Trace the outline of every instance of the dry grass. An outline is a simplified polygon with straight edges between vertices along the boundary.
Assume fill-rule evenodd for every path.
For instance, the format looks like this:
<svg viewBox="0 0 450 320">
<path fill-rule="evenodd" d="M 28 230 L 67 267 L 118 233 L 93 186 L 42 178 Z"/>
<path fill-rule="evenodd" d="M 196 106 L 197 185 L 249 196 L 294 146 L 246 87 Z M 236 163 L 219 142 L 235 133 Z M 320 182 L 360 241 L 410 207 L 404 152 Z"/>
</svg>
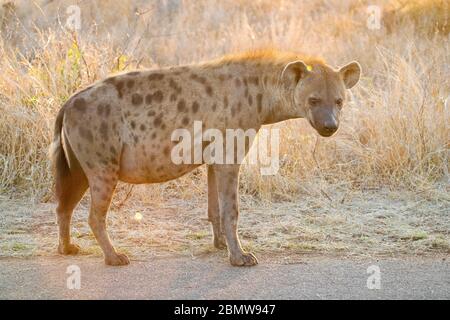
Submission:
<svg viewBox="0 0 450 320">
<path fill-rule="evenodd" d="M 78 35 L 63 28 L 67 6 L 80 1 L 32 1 L 14 1 L 15 6 L 2 7 L 0 49 L 0 193 L 15 197 L 30 196 L 38 201 L 47 201 L 52 196 L 52 182 L 47 155 L 54 117 L 62 104 L 72 93 L 96 80 L 118 71 L 146 67 L 153 68 L 201 61 L 233 52 L 269 46 L 325 57 L 333 65 L 342 65 L 352 60 L 359 60 L 365 70 L 360 85 L 353 90 L 339 134 L 329 139 L 320 138 L 303 120 L 290 121 L 281 126 L 281 167 L 278 176 L 261 177 L 257 166 L 244 166 L 241 175 L 241 191 L 259 203 L 258 209 L 270 206 L 273 211 L 268 219 L 253 214 L 253 219 L 264 219 L 254 227 L 265 231 L 247 243 L 260 250 L 286 246 L 295 251 L 309 247 L 316 250 L 338 247 L 351 251 L 352 243 L 346 232 L 368 245 L 373 241 L 383 253 L 399 250 L 382 246 L 387 236 L 400 240 L 387 243 L 407 244 L 405 248 L 414 251 L 417 243 L 448 248 L 450 113 L 448 100 L 450 88 L 448 21 L 448 1 L 415 1 L 403 8 L 393 1 L 377 1 L 385 10 L 393 10 L 395 18 L 386 17 L 387 28 L 369 30 L 366 26 L 368 1 L 254 1 L 167 1 L 165 6 L 158 2 L 122 1 L 123 9 L 120 17 L 108 8 L 109 1 L 81 2 L 83 29 Z M 149 204 L 156 208 L 166 201 L 184 201 L 177 206 L 194 203 L 205 190 L 205 171 L 201 169 L 179 180 L 164 184 L 134 188 L 126 210 Z M 117 230 L 132 226 L 136 235 L 143 226 L 170 233 L 170 226 L 177 223 L 182 227 L 193 222 L 191 235 L 186 235 L 188 228 L 179 234 L 183 241 L 167 242 L 170 234 L 161 235 L 162 246 L 186 248 L 192 242 L 210 245 L 203 219 L 189 215 L 176 222 L 168 220 L 160 213 L 160 227 L 117 219 Z M 350 194 L 368 193 L 360 199 L 371 198 L 372 190 L 392 190 L 398 196 L 404 193 L 404 204 L 417 220 L 424 219 L 447 227 L 439 229 L 414 227 L 409 219 L 404 224 L 395 204 L 387 204 L 387 191 L 379 191 L 380 201 L 361 202 L 353 206 L 338 205 L 338 209 L 322 210 L 343 197 L 356 201 Z M 394 206 L 384 219 L 361 215 L 361 211 L 379 210 L 379 202 Z M 117 210 L 129 187 L 120 186 L 113 208 Z M 269 227 L 285 225 L 287 231 L 276 230 L 274 238 Z M 307 238 L 296 241 L 300 230 Z M 157 241 L 154 233 L 151 238 L 138 241 Z M 256 233 L 248 226 L 243 232 Z M 344 194 L 334 198 L 337 189 Z M 313 203 L 322 209 L 315 213 Z M 419 240 L 403 242 L 402 238 Z M 377 239 L 376 230 L 383 232 Z M 296 230 L 292 235 L 290 225 Z M 282 204 L 286 200 L 292 204 Z"/>
<path fill-rule="evenodd" d="M 318 194 L 302 197 L 301 201 L 270 204 L 255 203 L 252 197 L 241 197 L 241 209 L 240 232 L 244 247 L 260 255 L 282 255 L 286 260 L 307 254 L 324 254 L 354 256 L 398 256 L 404 254 L 424 255 L 450 255 L 450 242 L 449 233 L 450 219 L 445 202 L 440 201 L 434 190 L 430 190 L 419 199 L 414 193 L 392 192 L 385 190 L 355 192 L 349 196 L 344 188 L 330 192 L 332 200 L 324 202 Z M 203 197 L 191 201 L 172 198 L 158 204 L 135 201 L 133 206 L 112 209 L 108 219 L 111 237 L 119 250 L 130 255 L 132 259 L 145 259 L 156 256 L 196 256 L 218 252 L 212 245 L 212 232 L 206 217 L 206 205 Z M 4 213 L 0 219 L 0 257 L 46 256 L 56 254 L 57 232 L 53 205 L 45 204 L 35 205 L 1 198 L 0 210 Z M 87 200 L 75 212 L 73 224 L 73 241 L 82 246 L 82 254 L 101 256 L 101 252 L 87 224 Z"/>
<path fill-rule="evenodd" d="M 403 29 L 405 24 L 410 24 L 411 22 L 416 30 L 429 35 L 438 34 L 448 35 L 450 31 L 450 0 L 412 0 L 404 1 L 396 0 L 385 10 L 385 20 L 386 26 L 390 32 L 391 31 L 396 28 Z"/>
<path fill-rule="evenodd" d="M 282 167 L 279 175 L 262 179 L 257 168 L 244 168 L 242 186 L 244 191 L 262 198 L 289 198 L 302 190 L 305 181 L 321 177 L 329 183 L 346 181 L 356 188 L 363 186 L 400 186 L 414 189 L 425 187 L 442 179 L 448 179 L 449 128 L 450 112 L 443 104 L 449 93 L 448 42 L 438 36 L 427 36 L 398 29 L 389 34 L 356 26 L 365 24 L 364 6 L 356 2 L 319 1 L 312 5 L 280 0 L 277 6 L 264 1 L 249 5 L 237 2 L 233 5 L 210 1 L 174 6 L 136 5 L 137 12 L 146 12 L 132 20 L 129 12 L 115 24 L 108 10 L 95 11 L 94 7 L 108 4 L 94 2 L 82 7 L 83 18 L 97 21 L 99 25 L 94 31 L 86 21 L 87 31 L 79 35 L 70 33 L 50 22 L 63 19 L 64 10 L 70 1 L 51 3 L 39 10 L 17 2 L 17 17 L 31 17 L 36 20 L 19 19 L 14 33 L 7 27 L 0 48 L 0 64 L 2 71 L 0 79 L 1 136 L 0 149 L 0 187 L 2 192 L 28 194 L 44 199 L 48 198 L 52 183 L 46 152 L 49 143 L 54 115 L 65 99 L 78 89 L 113 72 L 143 66 L 149 67 L 198 61 L 234 51 L 255 48 L 269 43 L 276 47 L 321 55 L 335 64 L 343 64 L 353 59 L 360 60 L 364 69 L 364 76 L 360 86 L 354 90 L 340 133 L 333 139 L 321 139 L 302 121 L 292 121 L 282 127 Z M 125 41 L 115 28 L 121 28 L 136 35 Z M 194 14 L 203 7 L 205 20 Z M 168 184 L 168 188 L 179 189 L 180 183 Z M 158 31 L 159 37 L 149 35 L 147 30 Z M 304 12 L 303 18 L 296 14 L 301 7 Z M 166 12 L 158 21 L 156 13 Z M 54 27 L 48 31 L 43 31 L 46 25 Z M 32 22 L 40 26 L 33 29 Z M 442 1 L 433 1 L 440 6 Z M 202 37 L 197 36 L 202 29 Z"/>
</svg>

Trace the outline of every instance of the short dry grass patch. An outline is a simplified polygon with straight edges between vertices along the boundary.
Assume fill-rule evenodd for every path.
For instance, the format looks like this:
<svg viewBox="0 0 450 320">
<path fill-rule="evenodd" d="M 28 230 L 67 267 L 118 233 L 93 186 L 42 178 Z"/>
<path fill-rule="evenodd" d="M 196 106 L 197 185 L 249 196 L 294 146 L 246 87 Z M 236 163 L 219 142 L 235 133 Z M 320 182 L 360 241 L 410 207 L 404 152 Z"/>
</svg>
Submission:
<svg viewBox="0 0 450 320">
<path fill-rule="evenodd" d="M 344 201 L 333 202 L 322 196 L 305 194 L 296 201 L 276 203 L 255 202 L 254 198 L 242 197 L 241 205 L 240 233 L 244 247 L 259 254 L 272 254 L 293 257 L 310 253 L 353 256 L 393 256 L 405 254 L 426 255 L 450 253 L 450 218 L 448 214 L 449 202 L 448 193 L 430 194 L 428 199 L 417 199 L 415 194 L 383 190 L 355 193 Z M 171 200 L 153 204 L 144 203 L 132 196 L 124 207 L 112 211 L 109 216 L 109 230 L 115 246 L 135 259 L 143 259 L 154 256 L 171 256 L 175 255 L 194 256 L 216 252 L 212 245 L 212 234 L 206 215 L 206 206 L 203 199 L 181 200 Z M 58 241 L 53 204 L 28 205 L 12 200 L 2 198 L 0 210 L 3 212 L 0 227 L 1 256 L 46 256 L 55 254 Z M 101 252 L 87 224 L 87 201 L 83 201 L 82 205 L 76 210 L 73 223 L 73 241 L 82 246 L 82 254 L 101 256 Z M 336 191 L 329 195 L 341 200 L 344 191 Z M 136 220 L 136 211 L 143 216 Z"/>
</svg>

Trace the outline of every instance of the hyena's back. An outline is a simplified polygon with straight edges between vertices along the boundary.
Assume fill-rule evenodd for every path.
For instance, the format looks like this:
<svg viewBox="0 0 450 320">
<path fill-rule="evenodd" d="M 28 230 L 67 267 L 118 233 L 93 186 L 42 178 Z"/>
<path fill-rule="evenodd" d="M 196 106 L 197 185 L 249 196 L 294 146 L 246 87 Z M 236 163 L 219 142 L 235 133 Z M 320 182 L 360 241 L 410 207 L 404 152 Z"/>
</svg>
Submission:
<svg viewBox="0 0 450 320">
<path fill-rule="evenodd" d="M 64 107 L 63 138 L 68 140 L 73 151 L 87 177 L 94 176 L 102 176 L 104 180 L 110 178 L 132 183 L 147 183 L 167 181 L 178 177 L 194 169 L 196 165 L 175 165 L 171 160 L 171 151 L 173 144 L 171 137 L 173 130 L 183 127 L 190 128 L 193 120 L 180 109 L 188 108 L 187 101 L 176 94 L 181 95 L 181 86 L 171 78 L 167 82 L 168 74 L 157 72 L 132 72 L 102 81 L 72 96 Z"/>
</svg>

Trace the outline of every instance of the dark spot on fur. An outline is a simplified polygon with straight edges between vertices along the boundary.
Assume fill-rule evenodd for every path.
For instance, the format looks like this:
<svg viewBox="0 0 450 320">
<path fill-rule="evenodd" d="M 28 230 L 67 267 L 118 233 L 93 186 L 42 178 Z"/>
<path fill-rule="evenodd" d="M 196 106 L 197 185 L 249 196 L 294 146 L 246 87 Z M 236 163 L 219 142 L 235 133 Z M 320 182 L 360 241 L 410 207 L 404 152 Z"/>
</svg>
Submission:
<svg viewBox="0 0 450 320">
<path fill-rule="evenodd" d="M 97 107 L 97 115 L 102 116 L 104 111 L 104 106 L 101 104 L 100 103 Z"/>
<path fill-rule="evenodd" d="M 132 104 L 136 106 L 141 105 L 143 102 L 143 97 L 139 94 L 136 93 L 132 95 Z"/>
<path fill-rule="evenodd" d="M 159 90 L 157 91 L 153 94 L 153 99 L 158 103 L 162 102 L 162 101 L 164 97 L 162 91 Z"/>
<path fill-rule="evenodd" d="M 190 78 L 195 81 L 199 83 L 204 84 L 206 83 L 206 78 L 201 76 L 199 76 L 196 74 L 191 74 Z"/>
<path fill-rule="evenodd" d="M 241 87 L 242 84 L 240 79 L 236 78 L 235 81 L 235 85 L 237 88 Z"/>
<path fill-rule="evenodd" d="M 158 115 L 159 116 L 155 118 L 153 123 L 154 123 L 155 128 L 156 127 L 159 127 L 162 123 L 162 119 L 163 115 L 162 113 Z"/>
<path fill-rule="evenodd" d="M 206 93 L 210 96 L 214 95 L 213 94 L 213 90 L 211 86 L 210 85 L 206 85 L 205 88 Z"/>
<path fill-rule="evenodd" d="M 182 99 L 178 102 L 177 109 L 179 112 L 184 112 L 186 109 L 186 104 L 184 100 L 185 99 Z"/>
<path fill-rule="evenodd" d="M 166 146 L 163 151 L 164 155 L 168 156 L 170 152 L 170 148 L 167 146 Z"/>
<path fill-rule="evenodd" d="M 121 98 L 122 100 L 123 96 L 124 82 L 122 81 L 118 81 L 120 82 L 115 83 L 115 87 L 118 93 L 119 98 Z"/>
<path fill-rule="evenodd" d="M 74 102 L 74 108 L 78 111 L 84 113 L 86 110 L 86 102 L 84 98 L 77 98 Z"/>
<path fill-rule="evenodd" d="M 258 113 L 261 113 L 262 111 L 262 100 L 263 96 L 260 92 L 259 95 L 258 93 L 256 97 L 257 101 L 257 109 Z"/>
<path fill-rule="evenodd" d="M 111 157 L 111 163 L 115 165 L 118 165 L 118 161 L 117 161 L 116 157 Z"/>
<path fill-rule="evenodd" d="M 182 91 L 182 89 L 175 80 L 171 79 L 170 78 L 169 85 L 177 94 L 180 94 Z"/>
<path fill-rule="evenodd" d="M 192 111 L 193 113 L 197 113 L 197 112 L 199 109 L 199 104 L 196 100 L 192 105 Z"/>
<path fill-rule="evenodd" d="M 87 160 L 86 164 L 89 169 L 93 169 L 93 165 L 88 161 Z"/>
<path fill-rule="evenodd" d="M 105 117 L 109 117 L 111 110 L 111 106 L 108 104 L 107 103 L 104 107 L 105 115 Z"/>
<path fill-rule="evenodd" d="M 155 139 L 157 135 L 156 132 L 153 132 L 151 138 L 154 139 Z"/>
<path fill-rule="evenodd" d="M 205 86 L 205 90 L 208 95 L 211 96 L 213 95 L 213 90 L 211 86 L 207 83 L 207 79 L 205 77 L 197 75 L 198 74 L 191 74 L 190 78 L 195 81 Z"/>
<path fill-rule="evenodd" d="M 257 86 L 259 85 L 259 78 L 256 76 L 251 76 L 253 77 L 249 77 L 249 82 L 254 85 Z"/>
<path fill-rule="evenodd" d="M 164 78 L 164 74 L 158 73 L 153 73 L 148 76 L 148 80 L 151 81 L 158 80 L 162 80 Z"/>
<path fill-rule="evenodd" d="M 249 95 L 248 98 L 248 102 L 251 107 L 253 103 L 253 99 L 252 95 Z"/>
<path fill-rule="evenodd" d="M 147 94 L 145 98 L 145 102 L 148 106 L 149 105 L 151 104 L 153 99 L 153 95 L 151 94 Z"/>
<path fill-rule="evenodd" d="M 190 120 L 189 117 L 184 117 L 182 121 L 183 125 L 188 125 Z"/>
<path fill-rule="evenodd" d="M 215 111 L 216 111 L 217 107 L 217 104 L 213 104 L 212 106 L 212 110 Z"/>
<path fill-rule="evenodd" d="M 147 130 L 146 129 L 146 126 L 143 124 L 140 125 L 140 130 L 143 131 Z"/>
<path fill-rule="evenodd" d="M 129 79 L 131 80 L 128 80 L 126 86 L 127 84 L 127 88 L 132 89 L 135 83 L 136 82 L 132 79 Z"/>
<path fill-rule="evenodd" d="M 156 114 L 155 111 L 151 110 L 149 112 L 148 110 L 147 116 L 151 117 L 155 115 Z"/>
<path fill-rule="evenodd" d="M 101 124 L 100 129 L 99 129 L 101 137 L 104 141 L 108 141 L 109 136 L 108 135 L 108 126 L 106 122 L 104 120 Z"/>
<path fill-rule="evenodd" d="M 162 102 L 164 98 L 163 94 L 161 90 L 159 90 L 154 93 L 155 94 L 150 94 L 146 95 L 145 100 L 146 104 L 149 105 L 154 101 L 158 103 Z"/>
<path fill-rule="evenodd" d="M 135 121 L 131 121 L 130 126 L 131 124 L 132 129 L 135 129 L 136 125 Z"/>
<path fill-rule="evenodd" d="M 116 153 L 117 155 L 117 152 L 115 148 L 113 147 L 115 146 L 111 146 L 110 149 L 111 154 L 115 155 Z"/>
<path fill-rule="evenodd" d="M 227 109 L 229 104 L 228 97 L 226 96 L 224 96 L 224 108 Z"/>
<path fill-rule="evenodd" d="M 92 143 L 93 141 L 93 136 L 90 130 L 83 127 L 79 127 L 79 133 L 81 137 L 87 140 Z"/>
</svg>

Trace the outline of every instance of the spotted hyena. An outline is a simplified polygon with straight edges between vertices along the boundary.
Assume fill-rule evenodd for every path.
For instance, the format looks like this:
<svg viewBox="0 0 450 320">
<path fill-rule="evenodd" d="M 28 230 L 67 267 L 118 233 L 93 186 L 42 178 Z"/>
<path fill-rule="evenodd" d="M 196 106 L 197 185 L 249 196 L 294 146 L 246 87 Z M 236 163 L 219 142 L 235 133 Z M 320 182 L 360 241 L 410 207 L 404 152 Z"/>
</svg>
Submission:
<svg viewBox="0 0 450 320">
<path fill-rule="evenodd" d="M 193 121 L 201 121 L 204 129 L 213 128 L 223 131 L 229 129 L 258 130 L 261 126 L 295 118 L 306 118 L 320 135 L 328 137 L 335 133 L 339 125 L 339 117 L 346 98 L 346 90 L 354 86 L 360 78 L 360 65 L 355 61 L 339 69 L 334 69 L 318 59 L 302 57 L 296 54 L 264 51 L 231 56 L 207 63 L 156 70 L 144 70 L 113 76 L 97 83 L 73 95 L 61 109 L 56 118 L 52 155 L 56 178 L 57 213 L 59 228 L 59 252 L 63 254 L 76 254 L 80 248 L 70 240 L 70 223 L 73 210 L 89 186 L 91 197 L 89 224 L 104 253 L 106 265 L 125 265 L 129 263 L 128 257 L 115 251 L 106 230 L 106 216 L 117 182 L 122 181 L 135 184 L 163 182 L 178 178 L 202 164 L 175 164 L 171 159 L 171 153 L 174 143 L 171 139 L 171 133 L 178 128 L 192 129 Z M 231 265 L 248 266 L 258 264 L 254 255 L 243 251 L 237 232 L 239 208 L 238 184 L 240 164 L 213 164 L 208 166 L 208 217 L 212 225 L 215 248 L 228 248 Z"/>
</svg>

